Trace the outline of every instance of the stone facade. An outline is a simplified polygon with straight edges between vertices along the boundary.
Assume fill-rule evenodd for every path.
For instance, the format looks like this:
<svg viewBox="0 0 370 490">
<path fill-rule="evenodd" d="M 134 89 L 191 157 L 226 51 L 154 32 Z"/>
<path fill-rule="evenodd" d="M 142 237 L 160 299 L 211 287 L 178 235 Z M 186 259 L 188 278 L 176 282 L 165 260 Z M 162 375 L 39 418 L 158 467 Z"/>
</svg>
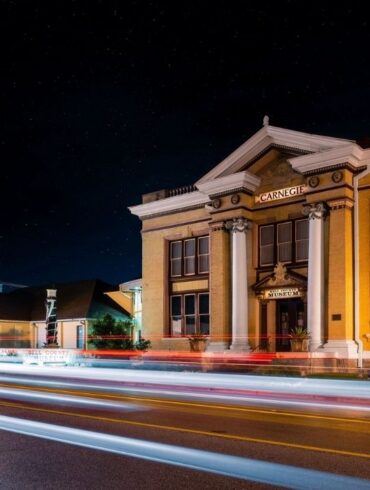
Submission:
<svg viewBox="0 0 370 490">
<path fill-rule="evenodd" d="M 288 350 L 288 339 L 292 328 L 300 325 L 308 329 L 310 336 L 310 351 L 356 360 L 360 365 L 370 359 L 370 313 L 369 309 L 370 255 L 370 151 L 349 140 L 314 135 L 278 128 L 265 124 L 263 128 L 197 182 L 194 187 L 170 195 L 164 191 L 144 196 L 142 203 L 129 209 L 142 220 L 143 289 L 143 336 L 151 340 L 154 348 L 169 350 L 189 350 L 188 334 L 195 328 L 192 322 L 206 329 L 200 303 L 209 293 L 208 350 L 216 352 L 259 350 Z M 195 251 L 195 258 L 186 255 L 186 247 L 200 246 L 198 237 L 209 237 L 208 247 L 209 261 L 207 271 L 173 273 L 172 267 L 187 267 L 187 260 L 200 265 L 201 252 Z M 198 301 L 197 312 L 186 311 L 187 295 Z M 278 281 L 274 271 L 281 261 L 286 277 Z M 270 262 L 261 260 L 262 254 L 273 257 Z"/>
</svg>

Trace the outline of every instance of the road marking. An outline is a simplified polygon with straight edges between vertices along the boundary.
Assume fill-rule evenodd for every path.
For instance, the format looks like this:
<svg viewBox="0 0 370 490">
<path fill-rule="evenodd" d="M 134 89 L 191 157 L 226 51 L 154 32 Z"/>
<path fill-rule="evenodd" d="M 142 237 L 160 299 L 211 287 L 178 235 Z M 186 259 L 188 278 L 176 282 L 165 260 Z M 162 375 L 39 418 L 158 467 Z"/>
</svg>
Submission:
<svg viewBox="0 0 370 490">
<path fill-rule="evenodd" d="M 97 392 L 92 392 L 76 390 L 68 390 L 57 388 L 53 389 L 40 387 L 31 387 L 27 385 L 10 385 L 19 389 L 26 389 L 38 391 L 44 391 L 53 393 L 57 392 L 67 394 L 78 394 L 89 397 L 97 397 L 122 400 L 121 399 L 161 404 L 181 406 L 219 410 L 262 414 L 269 415 L 279 415 L 289 417 L 312 419 L 350 423 L 355 423 L 359 424 L 370 425 L 370 420 L 348 418 L 320 415 L 308 414 L 293 412 L 282 411 L 274 409 L 258 409 L 235 406 L 216 404 L 211 404 L 192 402 L 188 402 L 164 399 L 152 398 L 128 395 L 116 395 Z M 0 386 L 9 386 L 9 384 L 4 384 L 0 383 Z"/>
<path fill-rule="evenodd" d="M 312 451 L 340 455 L 370 459 L 370 454 L 342 450 L 338 450 L 327 448 L 322 448 L 314 446 L 283 442 L 269 440 L 249 437 L 225 434 L 220 434 L 208 431 L 203 431 L 178 427 L 155 424 L 134 421 L 123 419 L 118 419 L 106 417 L 81 414 L 72 412 L 68 412 L 32 407 L 28 407 L 11 403 L 1 402 L 0 406 L 5 406 L 46 413 L 61 415 L 66 415 L 79 418 L 96 420 L 106 422 L 116 423 L 141 427 L 193 434 L 232 440 L 265 444 Z"/>
<path fill-rule="evenodd" d="M 245 480 L 258 482 L 296 490 L 309 490 L 327 488 L 334 488 L 338 490 L 346 490 L 351 487 L 360 490 L 370 490 L 370 481 L 350 476 L 339 475 L 326 472 L 237 456 L 149 441 L 62 426 L 5 416 L 0 416 L 0 429 L 10 432 L 78 446 L 91 449 L 95 449 L 121 455 L 202 471 Z"/>
</svg>

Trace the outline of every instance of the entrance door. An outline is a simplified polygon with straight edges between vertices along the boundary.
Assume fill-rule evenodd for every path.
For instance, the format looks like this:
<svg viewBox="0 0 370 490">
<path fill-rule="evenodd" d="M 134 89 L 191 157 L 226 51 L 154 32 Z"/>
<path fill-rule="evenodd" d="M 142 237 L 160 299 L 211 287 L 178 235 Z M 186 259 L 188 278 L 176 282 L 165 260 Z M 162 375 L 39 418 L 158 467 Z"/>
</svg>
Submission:
<svg viewBox="0 0 370 490">
<path fill-rule="evenodd" d="M 304 327 L 305 325 L 304 304 L 302 300 L 298 299 L 291 299 L 287 300 L 278 300 L 277 303 L 276 317 L 277 322 L 276 339 L 276 351 L 290 351 L 290 341 L 289 334 L 291 329 L 298 326 Z"/>
</svg>

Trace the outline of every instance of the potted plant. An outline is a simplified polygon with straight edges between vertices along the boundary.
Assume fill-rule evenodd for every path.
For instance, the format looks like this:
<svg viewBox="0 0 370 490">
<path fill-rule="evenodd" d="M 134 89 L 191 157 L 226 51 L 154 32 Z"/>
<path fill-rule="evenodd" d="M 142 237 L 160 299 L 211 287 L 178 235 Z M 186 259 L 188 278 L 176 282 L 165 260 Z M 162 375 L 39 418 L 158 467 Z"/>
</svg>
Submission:
<svg viewBox="0 0 370 490">
<path fill-rule="evenodd" d="M 190 345 L 190 350 L 193 352 L 204 352 L 206 349 L 207 340 L 207 336 L 206 336 L 199 331 L 196 331 L 196 332 L 188 337 L 188 338 Z"/>
<path fill-rule="evenodd" d="M 290 336 L 291 351 L 296 352 L 308 352 L 308 344 L 310 336 L 307 328 L 301 326 L 297 326 L 290 330 L 289 338 Z"/>
</svg>

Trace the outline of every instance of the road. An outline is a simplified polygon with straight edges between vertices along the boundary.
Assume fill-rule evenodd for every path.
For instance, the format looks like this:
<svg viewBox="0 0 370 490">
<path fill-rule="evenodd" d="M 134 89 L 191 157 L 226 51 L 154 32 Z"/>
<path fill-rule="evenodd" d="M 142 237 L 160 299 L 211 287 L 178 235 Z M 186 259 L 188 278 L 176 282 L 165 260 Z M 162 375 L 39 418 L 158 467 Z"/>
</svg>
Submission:
<svg viewBox="0 0 370 490">
<path fill-rule="evenodd" d="M 307 383 L 297 380 L 236 375 L 216 377 L 202 373 L 139 373 L 127 370 L 37 368 L 33 366 L 8 369 L 0 364 L 0 489 L 203 489 L 336 488 L 370 488 L 370 385 L 368 381 Z"/>
</svg>

